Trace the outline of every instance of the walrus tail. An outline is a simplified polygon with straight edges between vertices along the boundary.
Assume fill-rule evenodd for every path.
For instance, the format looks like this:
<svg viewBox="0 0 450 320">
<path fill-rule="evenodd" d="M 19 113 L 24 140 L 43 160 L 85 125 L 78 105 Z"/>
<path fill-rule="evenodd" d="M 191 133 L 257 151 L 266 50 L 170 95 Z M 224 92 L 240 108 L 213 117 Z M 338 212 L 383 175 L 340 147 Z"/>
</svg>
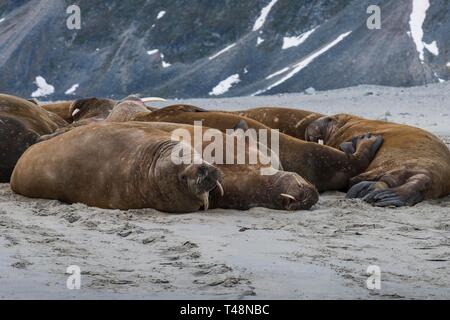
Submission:
<svg viewBox="0 0 450 320">
<path fill-rule="evenodd" d="M 6 183 L 10 182 L 11 175 L 17 162 L 21 156 L 29 147 L 37 142 L 39 135 L 33 131 L 28 129 L 18 120 L 12 117 L 4 116 L 0 116 L 0 136 L 3 139 L 0 139 L 0 183 Z"/>
</svg>

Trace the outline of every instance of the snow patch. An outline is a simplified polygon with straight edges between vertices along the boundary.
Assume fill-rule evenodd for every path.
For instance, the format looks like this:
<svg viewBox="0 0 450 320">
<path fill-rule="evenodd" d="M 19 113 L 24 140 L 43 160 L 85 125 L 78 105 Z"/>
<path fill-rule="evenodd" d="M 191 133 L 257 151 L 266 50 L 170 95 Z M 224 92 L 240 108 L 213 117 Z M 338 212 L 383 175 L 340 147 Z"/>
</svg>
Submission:
<svg viewBox="0 0 450 320">
<path fill-rule="evenodd" d="M 439 54 L 439 50 L 437 46 L 437 42 L 435 41 L 434 41 L 430 44 L 428 44 L 424 43 L 424 47 L 431 53 L 436 56 L 440 55 Z"/>
<path fill-rule="evenodd" d="M 66 95 L 70 95 L 74 94 L 77 89 L 79 86 L 79 84 L 74 84 L 73 86 L 68 89 L 65 93 Z"/>
<path fill-rule="evenodd" d="M 221 50 L 212 56 L 209 57 L 209 60 L 212 60 L 224 53 L 232 48 L 237 44 L 235 43 L 232 44 Z"/>
<path fill-rule="evenodd" d="M 232 86 L 240 82 L 240 78 L 239 74 L 233 74 L 224 80 L 220 82 L 217 86 L 215 86 L 209 94 L 211 96 L 216 96 L 221 95 L 229 91 Z"/>
<path fill-rule="evenodd" d="M 6 18 L 1 18 L 0 21 L 1 24 L 5 19 Z"/>
<path fill-rule="evenodd" d="M 434 41 L 430 44 L 426 44 L 423 40 L 424 33 L 423 30 L 423 24 L 426 18 L 426 13 L 430 6 L 429 0 L 413 0 L 412 5 L 412 10 L 409 23 L 411 31 L 410 33 L 413 40 L 416 46 L 417 51 L 419 54 L 419 58 L 423 64 L 424 62 L 424 50 L 425 48 L 431 53 L 435 55 L 439 55 L 439 52 L 436 41 Z"/>
<path fill-rule="evenodd" d="M 166 13 L 166 11 L 160 11 L 157 16 L 157 20 L 161 19 L 162 18 L 163 18 Z"/>
<path fill-rule="evenodd" d="M 37 86 L 39 88 L 30 95 L 35 98 L 40 97 L 44 97 L 53 94 L 55 91 L 55 87 L 47 83 L 45 79 L 41 76 L 37 76 L 35 82 L 34 82 Z"/>
<path fill-rule="evenodd" d="M 257 39 L 257 44 L 256 45 L 258 46 L 265 41 L 263 38 L 259 37 Z"/>
<path fill-rule="evenodd" d="M 287 67 L 285 68 L 284 68 L 266 77 L 266 79 L 270 79 L 277 76 L 282 74 L 288 71 L 290 69 Z"/>
<path fill-rule="evenodd" d="M 160 57 L 162 61 L 162 66 L 163 68 L 167 68 L 171 66 L 171 64 L 165 61 L 164 60 L 164 54 L 160 53 Z"/>
<path fill-rule="evenodd" d="M 292 37 L 285 37 L 283 38 L 283 42 L 282 49 L 284 50 L 289 48 L 298 46 L 307 40 L 309 37 L 317 28 L 315 28 L 302 34 L 298 36 Z"/>
<path fill-rule="evenodd" d="M 448 67 L 450 67 L 450 62 L 449 62 L 445 65 Z"/>
<path fill-rule="evenodd" d="M 159 50 L 158 49 L 155 49 L 147 51 L 148 56 L 149 55 L 153 55 L 159 52 Z"/>
<path fill-rule="evenodd" d="M 273 88 L 278 86 L 286 81 L 308 66 L 312 62 L 317 58 L 332 48 L 343 40 L 353 32 L 349 30 L 349 32 L 342 34 L 333 41 L 328 44 L 293 66 L 291 71 L 285 76 L 268 87 L 253 94 L 253 95 L 257 95 L 263 93 L 272 89 Z M 280 74 L 286 72 L 285 68 L 275 73 L 276 74 Z"/>
<path fill-rule="evenodd" d="M 159 55 L 161 59 L 161 63 L 163 68 L 167 68 L 171 66 L 171 64 L 165 61 L 164 60 L 164 54 L 159 52 L 159 49 L 155 49 L 147 51 L 147 54 L 151 56 L 151 55 L 155 55 L 155 54 L 159 53 Z"/>
<path fill-rule="evenodd" d="M 260 29 L 264 24 L 268 15 L 270 12 L 272 8 L 277 2 L 279 0 L 271 0 L 271 2 L 266 6 L 262 9 L 260 15 L 255 22 L 255 23 L 253 27 L 253 31 L 256 31 Z"/>
</svg>

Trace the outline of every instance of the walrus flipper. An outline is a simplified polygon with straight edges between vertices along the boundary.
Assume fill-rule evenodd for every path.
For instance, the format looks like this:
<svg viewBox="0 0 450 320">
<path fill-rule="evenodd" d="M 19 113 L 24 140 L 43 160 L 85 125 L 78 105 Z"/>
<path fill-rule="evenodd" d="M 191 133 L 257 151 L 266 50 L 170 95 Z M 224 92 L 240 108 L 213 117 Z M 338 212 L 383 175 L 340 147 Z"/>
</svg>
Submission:
<svg viewBox="0 0 450 320">
<path fill-rule="evenodd" d="M 353 186 L 348 192 L 346 196 L 348 198 L 360 198 L 364 201 L 379 207 L 391 207 L 412 206 L 424 200 L 426 191 L 429 187 L 431 183 L 431 178 L 424 172 L 410 175 L 402 185 L 400 180 L 404 180 L 404 177 L 409 175 L 407 171 L 400 170 L 400 171 L 395 172 L 395 176 L 388 174 L 380 179 L 385 181 L 363 181 Z"/>
</svg>

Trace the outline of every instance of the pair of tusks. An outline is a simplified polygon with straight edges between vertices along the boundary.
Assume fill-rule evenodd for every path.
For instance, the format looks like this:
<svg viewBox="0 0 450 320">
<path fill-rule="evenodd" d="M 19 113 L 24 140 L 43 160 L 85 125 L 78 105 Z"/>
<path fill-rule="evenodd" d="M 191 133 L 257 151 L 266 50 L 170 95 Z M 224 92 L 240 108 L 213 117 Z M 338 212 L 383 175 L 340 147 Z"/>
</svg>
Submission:
<svg viewBox="0 0 450 320">
<path fill-rule="evenodd" d="M 206 212 L 209 208 L 209 192 L 206 192 L 202 194 L 201 197 L 203 201 L 204 212 L 205 210 Z M 218 181 L 216 181 L 216 184 L 219 189 L 221 196 L 225 195 L 224 194 L 224 190 L 220 182 Z"/>
<path fill-rule="evenodd" d="M 147 97 L 145 98 L 141 98 L 141 100 L 143 103 L 152 102 L 163 102 L 167 101 L 166 99 L 158 97 Z M 72 116 L 73 117 L 80 112 L 80 108 L 79 110 L 78 108 L 73 111 Z"/>
</svg>

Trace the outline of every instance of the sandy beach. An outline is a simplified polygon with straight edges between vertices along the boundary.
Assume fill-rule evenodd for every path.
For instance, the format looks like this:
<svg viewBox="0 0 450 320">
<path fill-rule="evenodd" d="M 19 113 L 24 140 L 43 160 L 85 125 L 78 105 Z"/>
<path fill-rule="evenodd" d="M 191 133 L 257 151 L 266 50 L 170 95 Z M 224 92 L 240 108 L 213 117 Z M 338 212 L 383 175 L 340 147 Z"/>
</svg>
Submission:
<svg viewBox="0 0 450 320">
<path fill-rule="evenodd" d="M 190 214 L 172 215 L 149 209 L 124 211 L 91 208 L 80 204 L 68 205 L 55 201 L 30 199 L 14 194 L 8 184 L 0 184 L 0 299 L 111 299 L 391 299 L 450 299 L 450 197 L 421 203 L 413 207 L 395 209 L 375 208 L 358 200 L 346 200 L 343 193 L 331 192 L 322 195 L 318 204 L 308 211 L 287 212 L 256 208 L 246 211 L 212 210 Z M 241 109 L 264 105 L 291 106 L 331 114 L 343 112 L 415 125 L 437 134 L 448 143 L 450 135 L 450 82 L 419 88 L 396 88 L 365 86 L 331 91 L 263 97 L 189 100 L 182 101 L 211 109 Z M 65 269 L 71 265 L 78 265 L 82 272 L 80 290 L 67 290 Z M 371 264 L 381 268 L 381 289 L 369 290 L 366 285 L 367 269 Z"/>
</svg>

